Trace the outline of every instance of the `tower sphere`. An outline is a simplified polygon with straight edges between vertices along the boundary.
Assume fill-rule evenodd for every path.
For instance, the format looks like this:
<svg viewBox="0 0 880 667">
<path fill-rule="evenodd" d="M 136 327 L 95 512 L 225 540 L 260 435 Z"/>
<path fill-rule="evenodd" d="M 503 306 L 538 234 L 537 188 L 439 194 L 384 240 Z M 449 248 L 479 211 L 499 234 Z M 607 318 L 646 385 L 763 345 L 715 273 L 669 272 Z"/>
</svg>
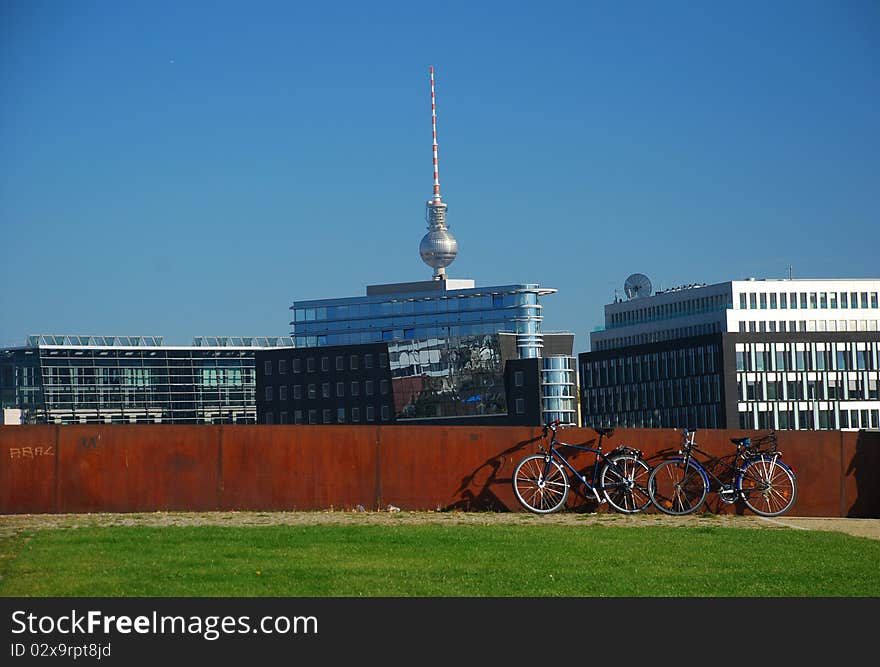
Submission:
<svg viewBox="0 0 880 667">
<path fill-rule="evenodd" d="M 423 262 L 434 269 L 442 269 L 450 265 L 456 257 L 458 250 L 457 241 L 447 229 L 434 227 L 422 239 L 419 246 L 420 255 Z"/>
</svg>

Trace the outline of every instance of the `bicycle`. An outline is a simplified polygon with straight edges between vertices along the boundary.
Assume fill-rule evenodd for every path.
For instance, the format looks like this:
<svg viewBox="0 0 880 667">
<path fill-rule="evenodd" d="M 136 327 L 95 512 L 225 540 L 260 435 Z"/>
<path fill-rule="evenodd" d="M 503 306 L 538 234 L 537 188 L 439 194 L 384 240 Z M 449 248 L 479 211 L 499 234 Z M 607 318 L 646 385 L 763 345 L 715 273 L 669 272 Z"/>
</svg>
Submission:
<svg viewBox="0 0 880 667">
<path fill-rule="evenodd" d="M 544 426 L 542 437 L 546 438 L 548 431 L 552 433 L 547 450 L 543 444 L 538 447 L 542 453 L 527 456 L 515 468 L 512 481 L 515 495 L 524 508 L 537 514 L 548 514 L 561 508 L 567 500 L 571 484 L 566 469 L 570 470 L 600 504 L 606 502 L 618 512 L 633 513 L 644 511 L 652 502 L 645 487 L 652 468 L 643 460 L 641 451 L 624 445 L 619 446 L 607 454 L 602 452 L 602 439 L 612 437 L 613 428 L 593 428 L 600 437 L 596 448 L 562 442 L 557 439 L 557 431 L 561 422 L 556 420 Z M 596 454 L 591 482 L 574 467 L 560 451 L 563 446 Z"/>
<path fill-rule="evenodd" d="M 648 482 L 648 492 L 654 506 L 663 513 L 670 515 L 684 515 L 696 512 L 705 502 L 710 486 L 710 476 L 716 485 L 721 501 L 730 504 L 741 501 L 755 514 L 768 517 L 781 515 L 790 509 L 797 496 L 796 476 L 793 470 L 781 460 L 782 454 L 778 450 L 775 430 L 753 441 L 750 437 L 729 439 L 737 446 L 732 462 L 713 456 L 699 447 L 695 441 L 696 431 L 685 428 L 682 432 L 684 443 L 678 456 L 665 460 L 652 469 Z M 718 465 L 731 475 L 729 484 L 725 482 L 711 470 Z"/>
</svg>

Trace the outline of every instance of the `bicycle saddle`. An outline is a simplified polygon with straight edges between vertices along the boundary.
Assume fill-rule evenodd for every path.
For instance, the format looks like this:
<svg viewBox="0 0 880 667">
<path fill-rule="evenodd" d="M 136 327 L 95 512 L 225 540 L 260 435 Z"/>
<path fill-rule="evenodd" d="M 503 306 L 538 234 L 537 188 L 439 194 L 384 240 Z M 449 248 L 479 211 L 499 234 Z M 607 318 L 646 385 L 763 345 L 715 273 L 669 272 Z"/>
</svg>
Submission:
<svg viewBox="0 0 880 667">
<path fill-rule="evenodd" d="M 749 445 L 751 441 L 751 437 L 745 437 L 743 438 L 730 438 L 731 442 L 737 445 Z"/>
<path fill-rule="evenodd" d="M 599 434 L 603 436 L 610 436 L 614 433 L 614 428 L 594 427 L 594 430 Z"/>
</svg>

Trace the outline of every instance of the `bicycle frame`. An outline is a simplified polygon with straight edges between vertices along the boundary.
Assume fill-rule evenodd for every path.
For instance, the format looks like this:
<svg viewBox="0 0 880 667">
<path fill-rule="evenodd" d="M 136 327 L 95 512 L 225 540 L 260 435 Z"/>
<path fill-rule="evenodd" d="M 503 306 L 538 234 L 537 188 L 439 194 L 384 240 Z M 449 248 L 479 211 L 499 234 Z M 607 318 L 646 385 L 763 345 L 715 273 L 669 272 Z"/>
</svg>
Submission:
<svg viewBox="0 0 880 667">
<path fill-rule="evenodd" d="M 555 428 L 545 457 L 545 465 L 543 474 L 546 478 L 550 468 L 550 462 L 555 461 L 563 465 L 577 477 L 587 490 L 591 492 L 598 503 L 604 502 L 597 488 L 597 481 L 600 467 L 600 463 L 608 463 L 608 458 L 602 451 L 602 444 L 603 434 L 599 433 L 599 443 L 597 448 L 593 448 L 582 445 L 562 442 L 557 440 Z M 568 447 L 587 452 L 595 453 L 595 461 L 593 465 L 592 481 L 590 481 L 575 468 L 559 450 L 559 447 Z M 540 451 L 545 451 L 542 445 Z M 613 462 L 608 464 L 613 465 Z"/>
<path fill-rule="evenodd" d="M 750 450 L 746 447 L 738 447 L 732 463 L 728 463 L 723 457 L 716 457 L 702 449 L 695 443 L 695 431 L 685 431 L 685 444 L 681 452 L 683 464 L 687 470 L 688 463 L 692 462 L 706 476 L 707 482 L 710 476 L 718 486 L 718 492 L 722 494 L 722 500 L 729 502 L 723 497 L 723 493 L 733 491 L 737 474 L 743 474 L 743 465 L 750 457 Z M 731 473 L 731 483 L 727 484 L 707 466 L 710 461 L 712 465 L 722 465 L 727 472 Z M 772 452 L 765 452 L 759 455 L 770 457 L 773 464 L 781 456 L 777 450 Z M 705 457 L 701 460 L 695 454 Z M 736 496 L 743 497 L 741 491 Z"/>
</svg>

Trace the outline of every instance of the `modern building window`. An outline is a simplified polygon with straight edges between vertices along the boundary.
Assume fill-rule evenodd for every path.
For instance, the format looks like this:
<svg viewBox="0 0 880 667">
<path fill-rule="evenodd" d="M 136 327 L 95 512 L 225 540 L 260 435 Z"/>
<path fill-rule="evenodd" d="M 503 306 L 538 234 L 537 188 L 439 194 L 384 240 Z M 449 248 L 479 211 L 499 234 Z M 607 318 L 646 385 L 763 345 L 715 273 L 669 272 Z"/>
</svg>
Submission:
<svg viewBox="0 0 880 667">
<path fill-rule="evenodd" d="M 780 293 L 779 297 L 780 299 L 780 308 L 783 309 L 787 309 L 787 293 Z"/>
<path fill-rule="evenodd" d="M 322 398 L 326 398 L 324 399 L 330 398 L 330 384 L 329 382 L 326 382 L 322 383 Z"/>
<path fill-rule="evenodd" d="M 298 357 L 294 357 L 292 360 L 292 369 L 295 374 L 301 372 L 301 359 Z"/>
<path fill-rule="evenodd" d="M 387 368 L 388 366 L 388 354 L 383 352 L 379 354 L 379 368 Z"/>
<path fill-rule="evenodd" d="M 327 424 L 333 423 L 331 421 L 331 410 L 327 408 L 326 408 L 322 410 L 322 423 Z"/>
<path fill-rule="evenodd" d="M 273 386 L 266 386 L 264 389 L 265 400 L 268 401 L 272 401 L 273 399 Z"/>
<path fill-rule="evenodd" d="M 368 353 L 364 355 L 364 368 L 367 369 L 372 369 L 373 367 L 373 355 L 369 353 Z"/>
<path fill-rule="evenodd" d="M 367 379 L 365 382 L 365 395 L 372 396 L 374 392 L 374 387 L 373 380 Z"/>
<path fill-rule="evenodd" d="M 381 405 L 381 417 L 382 421 L 388 421 L 390 418 L 390 407 L 387 405 Z"/>
<path fill-rule="evenodd" d="M 375 410 L 374 406 L 366 406 L 366 421 L 373 422 L 375 418 Z"/>
<path fill-rule="evenodd" d="M 339 407 L 341 408 L 337 408 L 337 423 L 344 424 L 346 420 L 346 411 L 344 407 Z"/>
<path fill-rule="evenodd" d="M 317 410 L 311 408 L 308 412 L 308 423 L 311 424 L 316 424 L 317 422 Z"/>
<path fill-rule="evenodd" d="M 315 360 L 313 357 L 309 357 L 306 364 L 307 368 L 307 372 L 311 373 L 316 371 L 315 370 Z"/>
<path fill-rule="evenodd" d="M 760 301 L 760 308 L 762 309 L 766 309 L 767 307 L 767 294 L 765 293 L 760 293 L 759 297 Z"/>
<path fill-rule="evenodd" d="M 293 399 L 296 400 L 301 400 L 302 396 L 301 387 L 302 386 L 298 384 L 293 386 Z"/>
<path fill-rule="evenodd" d="M 315 399 L 316 397 L 316 385 L 314 384 L 308 384 L 307 391 L 307 397 L 310 399 Z"/>
<path fill-rule="evenodd" d="M 777 294 L 775 293 L 770 293 L 769 297 L 770 299 L 770 308 L 772 309 L 776 309 L 777 307 Z"/>
<path fill-rule="evenodd" d="M 360 422 L 360 407 L 351 407 L 351 419 L 354 424 Z"/>
<path fill-rule="evenodd" d="M 838 309 L 838 296 L 836 292 L 832 292 L 829 294 L 830 308 L 834 309 Z"/>
<path fill-rule="evenodd" d="M 329 371 L 329 358 L 325 356 L 321 358 L 321 368 L 322 372 L 326 372 Z"/>
<path fill-rule="evenodd" d="M 381 379 L 380 382 L 380 394 L 384 395 L 388 394 L 389 387 L 388 385 L 388 381 L 385 379 Z"/>
<path fill-rule="evenodd" d="M 273 365 L 271 360 L 268 360 L 264 362 L 264 374 L 268 376 L 273 374 L 272 373 L 272 365 Z"/>
<path fill-rule="evenodd" d="M 522 387 L 524 379 L 523 371 L 519 370 L 514 372 L 514 386 L 518 387 Z"/>
<path fill-rule="evenodd" d="M 303 411 L 300 409 L 296 409 L 298 410 L 294 410 L 294 424 L 302 424 L 303 422 Z"/>
<path fill-rule="evenodd" d="M 525 402 L 523 398 L 516 398 L 515 403 L 515 410 L 516 414 L 525 414 Z"/>
<path fill-rule="evenodd" d="M 340 381 L 336 383 L 336 397 L 340 398 L 345 396 L 344 395 L 344 382 Z"/>
<path fill-rule="evenodd" d="M 756 293 L 749 293 L 749 308 L 752 309 L 756 309 L 757 307 L 757 297 Z"/>
<path fill-rule="evenodd" d="M 281 411 L 279 415 L 279 424 L 287 424 L 288 422 L 288 412 L 286 411 Z"/>
<path fill-rule="evenodd" d="M 280 359 L 278 362 L 278 366 L 279 374 L 283 375 L 287 374 L 287 360 L 285 359 Z"/>
<path fill-rule="evenodd" d="M 272 425 L 274 422 L 274 417 L 272 412 L 268 411 L 266 411 L 264 419 L 264 423 L 268 425 Z"/>
<path fill-rule="evenodd" d="M 280 385 L 279 388 L 279 401 L 286 401 L 288 398 L 288 389 L 287 385 Z"/>
<path fill-rule="evenodd" d="M 359 356 L 355 354 L 354 354 L 350 356 L 350 370 L 357 370 L 359 366 Z"/>
<path fill-rule="evenodd" d="M 335 366 L 337 371 L 343 371 L 344 369 L 344 356 L 342 355 L 337 355 L 335 359 Z"/>
<path fill-rule="evenodd" d="M 351 396 L 355 397 L 360 395 L 359 394 L 359 390 L 360 386 L 358 381 L 352 381 L 351 384 Z"/>
<path fill-rule="evenodd" d="M 740 296 L 740 306 L 739 304 L 740 309 L 745 310 L 747 307 L 747 297 L 746 293 L 740 293 L 739 298 Z"/>
</svg>

